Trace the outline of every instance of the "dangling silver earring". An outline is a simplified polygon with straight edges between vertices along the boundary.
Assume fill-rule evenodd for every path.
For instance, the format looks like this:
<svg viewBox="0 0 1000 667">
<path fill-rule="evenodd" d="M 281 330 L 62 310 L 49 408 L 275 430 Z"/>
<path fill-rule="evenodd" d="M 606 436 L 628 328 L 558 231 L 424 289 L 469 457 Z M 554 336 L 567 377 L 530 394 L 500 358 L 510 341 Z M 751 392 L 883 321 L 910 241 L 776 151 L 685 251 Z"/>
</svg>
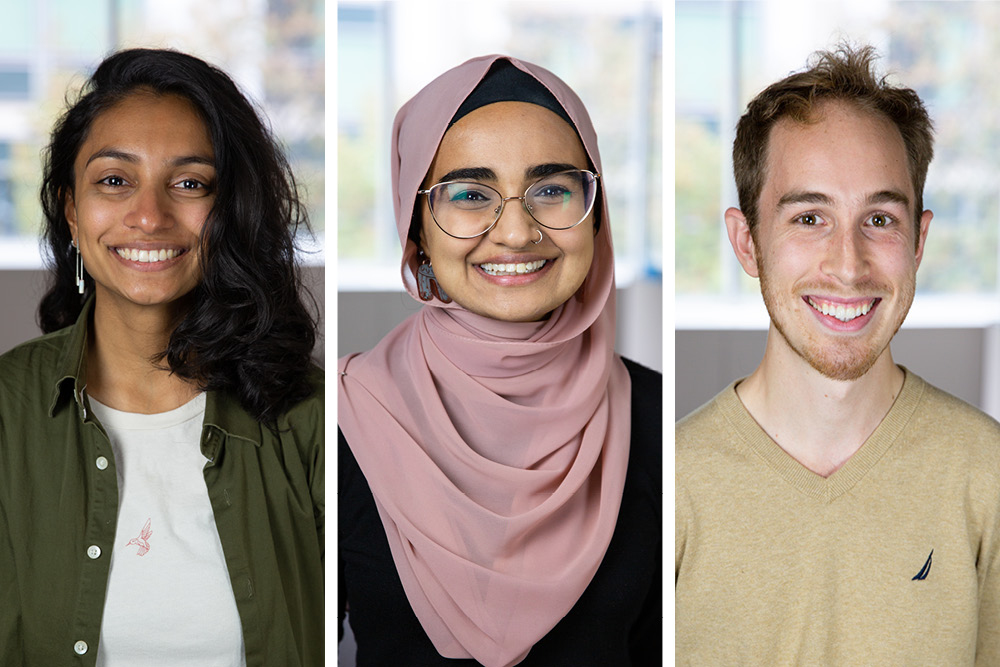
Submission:
<svg viewBox="0 0 1000 667">
<path fill-rule="evenodd" d="M 80 295 L 84 294 L 85 285 L 83 275 L 83 266 L 82 259 L 76 239 L 73 239 L 71 243 L 76 252 L 76 285 Z"/>
</svg>

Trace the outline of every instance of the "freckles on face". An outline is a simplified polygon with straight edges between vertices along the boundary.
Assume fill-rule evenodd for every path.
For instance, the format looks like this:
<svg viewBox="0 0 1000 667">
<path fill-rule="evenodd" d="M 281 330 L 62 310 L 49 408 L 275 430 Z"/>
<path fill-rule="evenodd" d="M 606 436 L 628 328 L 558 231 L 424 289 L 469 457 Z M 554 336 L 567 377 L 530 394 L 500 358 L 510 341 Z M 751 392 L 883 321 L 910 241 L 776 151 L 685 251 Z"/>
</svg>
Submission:
<svg viewBox="0 0 1000 667">
<path fill-rule="evenodd" d="M 216 177 L 213 148 L 205 123 L 190 101 L 175 95 L 161 95 L 139 90 L 99 115 L 93 122 L 74 162 L 74 190 L 66 196 L 64 211 L 73 237 L 77 242 L 88 275 L 93 278 L 98 301 L 114 300 L 141 305 L 171 304 L 192 290 L 202 278 L 199 260 L 201 230 L 214 204 Z"/>
<path fill-rule="evenodd" d="M 510 321 L 536 321 L 544 318 L 576 293 L 590 271 L 595 248 L 593 214 L 571 229 L 547 229 L 532 218 L 521 200 L 511 199 L 504 204 L 500 217 L 489 231 L 472 239 L 453 238 L 443 231 L 434 220 L 425 195 L 419 204 L 421 215 L 420 246 L 429 259 L 438 283 L 456 303 L 468 310 L 495 319 Z M 447 181 L 468 181 L 489 186 L 505 197 L 522 197 L 527 189 L 543 176 L 560 171 L 589 168 L 588 158 L 574 129 L 552 111 L 528 102 L 500 102 L 481 107 L 467 114 L 447 131 L 431 166 L 423 188 Z"/>
<path fill-rule="evenodd" d="M 785 345 L 823 375 L 838 380 L 854 380 L 868 371 L 883 354 L 905 317 L 913 299 L 916 270 L 930 213 L 924 212 L 920 243 L 914 224 L 914 193 L 902 138 L 892 122 L 838 101 L 821 106 L 814 123 L 804 124 L 785 119 L 773 127 L 768 150 L 768 171 L 760 199 L 760 220 L 753 239 L 763 296 L 773 323 Z"/>
</svg>

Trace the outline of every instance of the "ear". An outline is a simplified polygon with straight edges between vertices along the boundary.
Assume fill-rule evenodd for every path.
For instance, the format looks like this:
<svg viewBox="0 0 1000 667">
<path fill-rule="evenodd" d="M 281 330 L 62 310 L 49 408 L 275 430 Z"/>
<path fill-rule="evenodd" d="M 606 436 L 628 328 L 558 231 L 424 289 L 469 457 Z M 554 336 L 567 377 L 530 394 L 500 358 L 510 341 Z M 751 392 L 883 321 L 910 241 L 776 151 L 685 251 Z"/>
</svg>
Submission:
<svg viewBox="0 0 1000 667">
<path fill-rule="evenodd" d="M 747 274 L 755 278 L 759 277 L 759 272 L 755 250 L 754 240 L 744 214 L 738 209 L 730 207 L 725 211 L 725 221 L 730 242 L 734 250 L 737 259 Z"/>
<path fill-rule="evenodd" d="M 419 215 L 415 214 L 411 221 L 411 225 L 416 225 L 418 230 L 417 239 L 417 248 L 418 254 L 423 253 L 426 257 L 427 238 L 426 240 L 425 229 Z"/>
<path fill-rule="evenodd" d="M 920 220 L 918 236 L 917 240 L 915 258 L 916 266 L 918 269 L 921 262 L 927 235 L 930 223 L 933 217 L 933 213 L 929 210 L 925 210 L 922 214 Z"/>
<path fill-rule="evenodd" d="M 78 233 L 77 214 L 72 190 L 67 188 L 64 193 L 63 201 L 64 215 L 69 225 L 72 236 L 74 240 L 78 238 Z"/>
</svg>

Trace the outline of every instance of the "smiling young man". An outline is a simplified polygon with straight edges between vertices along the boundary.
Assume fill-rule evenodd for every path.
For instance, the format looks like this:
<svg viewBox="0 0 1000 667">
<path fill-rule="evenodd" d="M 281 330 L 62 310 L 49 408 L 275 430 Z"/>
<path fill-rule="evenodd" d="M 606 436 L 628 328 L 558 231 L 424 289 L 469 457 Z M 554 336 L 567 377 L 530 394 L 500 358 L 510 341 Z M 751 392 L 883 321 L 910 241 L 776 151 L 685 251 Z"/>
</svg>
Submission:
<svg viewBox="0 0 1000 667">
<path fill-rule="evenodd" d="M 873 71 L 874 49 L 845 49 L 818 53 L 812 67 L 769 86 L 752 101 L 738 125 L 733 155 L 741 208 L 726 211 L 726 227 L 737 258 L 747 273 L 757 278 L 772 322 L 760 367 L 677 424 L 675 592 L 678 664 L 1000 665 L 1000 424 L 893 363 L 889 344 L 908 312 L 932 214 L 922 208 L 923 185 L 932 153 L 931 120 L 914 90 L 889 85 Z"/>
</svg>

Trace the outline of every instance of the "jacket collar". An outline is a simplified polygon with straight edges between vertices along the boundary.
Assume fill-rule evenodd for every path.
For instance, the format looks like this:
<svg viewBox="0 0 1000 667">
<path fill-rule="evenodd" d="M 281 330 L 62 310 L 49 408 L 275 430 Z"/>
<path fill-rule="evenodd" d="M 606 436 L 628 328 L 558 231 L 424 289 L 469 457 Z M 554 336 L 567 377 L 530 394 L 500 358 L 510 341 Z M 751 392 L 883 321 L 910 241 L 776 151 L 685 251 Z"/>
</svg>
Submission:
<svg viewBox="0 0 1000 667">
<path fill-rule="evenodd" d="M 87 336 L 95 297 L 91 296 L 85 303 L 76 322 L 62 331 L 63 347 L 53 375 L 53 388 L 48 413 L 50 417 L 54 417 L 67 393 L 72 395 L 82 420 L 86 417 L 87 405 L 83 394 L 85 389 Z M 261 441 L 261 426 L 239 403 L 228 391 L 208 391 L 206 397 L 204 426 L 211 426 L 221 430 L 230 438 L 236 438 L 259 446 Z"/>
<path fill-rule="evenodd" d="M 49 416 L 53 417 L 68 387 L 82 413 L 85 408 L 83 397 L 85 371 L 88 328 L 95 298 L 91 296 L 85 302 L 76 322 L 61 332 L 64 338 L 62 351 L 56 365 L 53 380 L 53 391 L 49 406 Z"/>
</svg>

